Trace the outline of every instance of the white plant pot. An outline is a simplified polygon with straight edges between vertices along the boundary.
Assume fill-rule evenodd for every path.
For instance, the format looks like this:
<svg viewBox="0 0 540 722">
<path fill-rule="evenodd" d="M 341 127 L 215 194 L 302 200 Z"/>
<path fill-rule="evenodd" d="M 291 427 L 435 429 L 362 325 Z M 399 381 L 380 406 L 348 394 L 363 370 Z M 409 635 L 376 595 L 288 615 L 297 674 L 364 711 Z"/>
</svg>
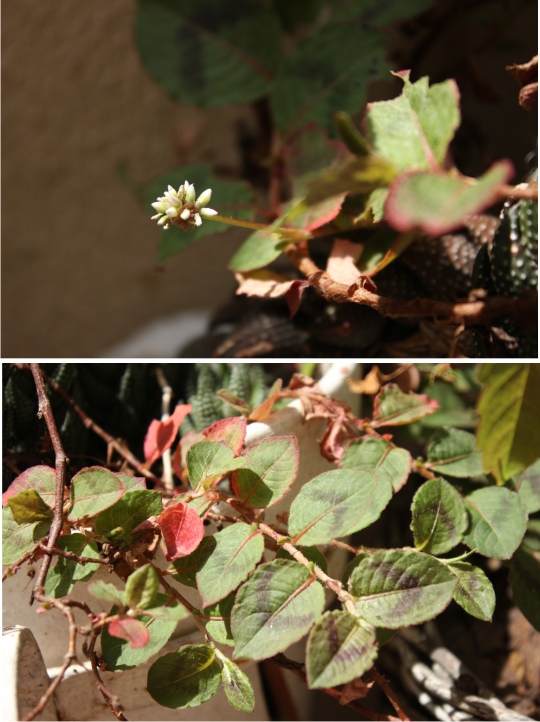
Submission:
<svg viewBox="0 0 540 722">
<path fill-rule="evenodd" d="M 4 670 L 3 680 L 5 705 L 3 719 L 19 720 L 32 709 L 48 684 L 47 679 L 54 679 L 62 663 L 68 644 L 67 620 L 54 610 L 37 615 L 38 604 L 28 605 L 33 581 L 26 576 L 24 567 L 3 585 L 3 625 L 12 628 L 3 636 L 4 658 L 11 660 Z M 296 435 L 299 441 L 300 465 L 298 477 L 284 500 L 268 510 L 266 520 L 272 522 L 278 513 L 287 508 L 304 483 L 321 473 L 336 467 L 321 456 L 318 442 L 325 428 L 324 420 L 313 420 L 303 423 L 301 402 L 295 399 L 285 408 L 273 414 L 264 422 L 250 423 L 247 428 L 246 445 L 268 436 Z M 238 720 L 239 713 L 229 705 L 222 690 L 202 706 L 186 710 L 170 710 L 155 703 L 145 689 L 147 670 L 155 660 L 155 655 L 146 663 L 122 673 L 102 673 L 103 680 L 110 690 L 120 697 L 129 720 Z M 49 704 L 38 719 L 107 720 L 115 719 L 93 682 L 86 666 L 72 665 L 54 695 L 54 704 Z M 360 371 L 359 365 L 351 362 L 330 363 L 318 384 L 324 393 L 348 404 L 359 415 L 359 397 L 351 394 L 345 382 L 346 377 L 357 377 Z M 202 638 L 189 618 L 180 622 L 170 641 L 158 654 L 163 655 L 185 644 L 200 643 Z M 242 713 L 242 719 L 269 720 L 257 665 L 253 663 L 242 667 L 251 679 L 256 697 L 256 705 L 253 714 Z M 72 593 L 74 598 L 87 602 L 94 612 L 108 611 L 111 604 L 90 595 L 85 584 L 78 582 Z M 346 554 L 332 547 L 328 560 L 330 574 L 339 578 L 346 563 Z M 121 585 L 120 580 L 104 568 L 98 570 L 92 580 L 102 579 Z M 76 620 L 81 626 L 89 623 L 81 609 L 74 609 Z M 81 641 L 79 636 L 79 659 L 85 659 L 80 648 Z M 187 598 L 194 590 L 185 589 Z"/>
</svg>

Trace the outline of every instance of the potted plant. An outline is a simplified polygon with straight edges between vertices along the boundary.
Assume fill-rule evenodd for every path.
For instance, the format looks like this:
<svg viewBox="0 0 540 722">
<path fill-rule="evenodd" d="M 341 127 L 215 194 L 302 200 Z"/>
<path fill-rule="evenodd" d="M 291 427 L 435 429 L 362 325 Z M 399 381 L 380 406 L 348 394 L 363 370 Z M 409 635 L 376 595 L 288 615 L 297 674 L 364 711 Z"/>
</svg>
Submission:
<svg viewBox="0 0 540 722">
<path fill-rule="evenodd" d="M 67 484 L 64 453 L 39 364 L 32 364 L 41 413 L 46 418 L 56 458 L 55 469 L 37 464 L 16 477 L 4 496 L 4 553 L 6 585 L 22 579 L 23 564 L 44 554 L 30 591 L 43 620 L 60 613 L 69 635 L 58 674 L 28 718 L 38 715 L 58 687 L 62 704 L 62 679 L 80 653 L 76 642 L 82 636 L 94 683 L 114 716 L 139 716 L 121 694 L 122 680 L 145 673 L 147 698 L 174 712 L 153 712 L 157 718 L 206 705 L 221 688 L 233 709 L 252 714 L 256 696 L 247 672 L 250 663 L 269 660 L 297 672 L 312 690 L 322 689 L 377 720 L 382 716 L 359 701 L 374 684 L 384 691 L 399 716 L 407 717 L 401 702 L 377 669 L 377 655 L 396 631 L 427 622 L 442 613 L 453 601 L 475 619 L 486 621 L 493 616 L 496 595 L 481 559 L 507 560 L 515 600 L 532 624 L 539 624 L 528 580 L 538 559 L 527 533 L 529 516 L 538 511 L 536 450 L 526 404 L 519 414 L 501 414 L 495 398 L 502 384 L 514 405 L 536 392 L 538 365 L 487 365 L 480 371 L 483 390 L 477 407 L 481 421 L 476 434 L 449 426 L 438 427 L 423 457 L 415 459 L 387 433 L 434 416 L 440 405 L 425 393 L 405 392 L 374 368 L 370 377 L 351 384 L 358 391 L 376 393 L 370 413 L 363 419 L 323 390 L 336 377 L 342 381 L 352 368 L 335 363 L 319 385 L 308 377 L 295 375 L 285 390 L 276 384 L 261 405 L 251 409 L 230 393 L 220 394 L 245 412 L 183 436 L 171 462 L 184 486 L 167 499 L 164 489 L 147 489 L 142 478 L 96 466 L 81 469 Z M 351 534 L 367 533 L 412 482 L 416 485 L 409 514 L 412 542 L 352 545 L 346 541 Z M 169 451 L 190 405 L 178 405 L 168 419 L 152 422 L 145 441 L 146 468 Z M 314 453 L 300 446 L 298 427 L 289 425 L 292 415 L 317 428 L 317 450 L 331 465 L 329 470 L 312 469 L 295 490 L 302 455 Z M 326 551 L 337 547 L 353 556 L 346 569 L 327 564 Z M 289 647 L 306 637 L 305 659 L 300 663 L 283 655 Z M 190 619 L 190 638 L 171 637 L 177 624 Z M 274 412 L 273 406 L 291 398 L 297 407 Z M 75 707 L 63 707 L 86 719 L 79 697 Z M 451 369 L 433 370 L 438 374 L 457 380 Z M 99 567 L 112 571 L 106 580 L 97 576 Z M 151 716 L 136 696 L 140 715 Z M 75 591 L 75 580 L 87 590 L 84 596 Z M 509 431 L 519 433 L 521 442 L 515 445 Z"/>
</svg>

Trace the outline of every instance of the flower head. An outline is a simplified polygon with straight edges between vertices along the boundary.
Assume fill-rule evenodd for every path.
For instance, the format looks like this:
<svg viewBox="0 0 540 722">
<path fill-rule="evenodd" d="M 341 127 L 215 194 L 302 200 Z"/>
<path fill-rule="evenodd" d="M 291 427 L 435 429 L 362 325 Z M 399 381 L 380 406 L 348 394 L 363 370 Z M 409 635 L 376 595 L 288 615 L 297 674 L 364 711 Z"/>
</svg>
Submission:
<svg viewBox="0 0 540 722">
<path fill-rule="evenodd" d="M 201 225 L 203 218 L 208 218 L 217 214 L 215 210 L 206 207 L 211 198 L 212 190 L 207 188 L 195 201 L 196 195 L 194 185 L 186 182 L 176 191 L 170 184 L 162 197 L 158 197 L 157 201 L 151 204 L 158 213 L 151 218 L 165 229 L 169 229 L 170 225 L 174 225 L 185 231 Z"/>
</svg>

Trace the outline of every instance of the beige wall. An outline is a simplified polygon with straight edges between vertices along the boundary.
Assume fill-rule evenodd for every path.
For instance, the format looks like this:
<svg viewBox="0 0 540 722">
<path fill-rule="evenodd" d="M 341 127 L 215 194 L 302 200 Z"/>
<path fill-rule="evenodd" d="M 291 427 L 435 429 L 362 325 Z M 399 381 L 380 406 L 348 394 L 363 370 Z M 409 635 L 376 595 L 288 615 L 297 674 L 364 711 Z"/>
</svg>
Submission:
<svg viewBox="0 0 540 722">
<path fill-rule="evenodd" d="M 235 231 L 209 238 L 167 262 L 165 273 L 155 271 L 160 232 L 149 218 L 153 209 L 143 209 L 134 192 L 121 181 L 115 167 L 125 162 L 135 182 L 143 185 L 173 166 L 206 160 L 234 173 L 239 161 L 235 154 L 235 120 L 241 111 L 230 107 L 209 113 L 179 106 L 147 75 L 135 51 L 132 33 L 136 0 L 18 0 L 3 5 L 3 225 L 3 315 L 2 356 L 96 356 L 152 319 L 193 307 L 212 307 L 228 296 L 235 283 L 225 264 L 246 232 Z M 193 134 L 198 134 L 197 147 L 193 148 Z"/>
</svg>

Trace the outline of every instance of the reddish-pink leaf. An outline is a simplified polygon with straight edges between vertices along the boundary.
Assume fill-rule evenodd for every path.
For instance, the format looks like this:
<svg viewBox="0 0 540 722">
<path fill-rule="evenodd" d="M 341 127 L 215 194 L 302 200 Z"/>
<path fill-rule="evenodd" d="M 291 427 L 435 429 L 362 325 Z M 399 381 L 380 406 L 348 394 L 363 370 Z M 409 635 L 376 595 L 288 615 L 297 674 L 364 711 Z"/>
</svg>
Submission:
<svg viewBox="0 0 540 722">
<path fill-rule="evenodd" d="M 191 410 L 191 404 L 178 405 L 171 416 L 165 421 L 153 420 L 151 423 L 144 441 L 144 451 L 146 462 L 151 465 L 171 446 L 184 419 Z"/>
<path fill-rule="evenodd" d="M 277 379 L 270 390 L 268 397 L 258 406 L 254 409 L 252 411 L 249 417 L 251 421 L 261 421 L 269 417 L 273 410 L 273 405 L 281 397 L 282 379 Z"/>
<path fill-rule="evenodd" d="M 291 318 L 295 315 L 299 307 L 305 290 L 310 285 L 308 281 L 295 280 L 285 295 L 288 305 Z"/>
<path fill-rule="evenodd" d="M 125 618 L 112 621 L 108 627 L 108 631 L 111 636 L 123 639 L 129 642 L 129 646 L 134 649 L 143 647 L 147 645 L 150 637 L 148 629 L 144 623 L 136 619 Z"/>
<path fill-rule="evenodd" d="M 196 511 L 183 502 L 178 502 L 164 509 L 158 518 L 166 548 L 166 556 L 169 561 L 188 555 L 196 549 L 204 535 L 204 525 Z"/>
<path fill-rule="evenodd" d="M 223 442 L 232 449 L 235 455 L 239 454 L 244 444 L 247 425 L 247 419 L 243 416 L 237 416 L 217 421 L 202 432 L 208 441 Z"/>
<path fill-rule="evenodd" d="M 237 295 L 245 295 L 254 297 L 269 298 L 276 298 L 285 295 L 296 281 L 266 269 L 260 269 L 243 273 L 238 272 L 234 274 L 239 284 L 237 291 Z"/>
</svg>

